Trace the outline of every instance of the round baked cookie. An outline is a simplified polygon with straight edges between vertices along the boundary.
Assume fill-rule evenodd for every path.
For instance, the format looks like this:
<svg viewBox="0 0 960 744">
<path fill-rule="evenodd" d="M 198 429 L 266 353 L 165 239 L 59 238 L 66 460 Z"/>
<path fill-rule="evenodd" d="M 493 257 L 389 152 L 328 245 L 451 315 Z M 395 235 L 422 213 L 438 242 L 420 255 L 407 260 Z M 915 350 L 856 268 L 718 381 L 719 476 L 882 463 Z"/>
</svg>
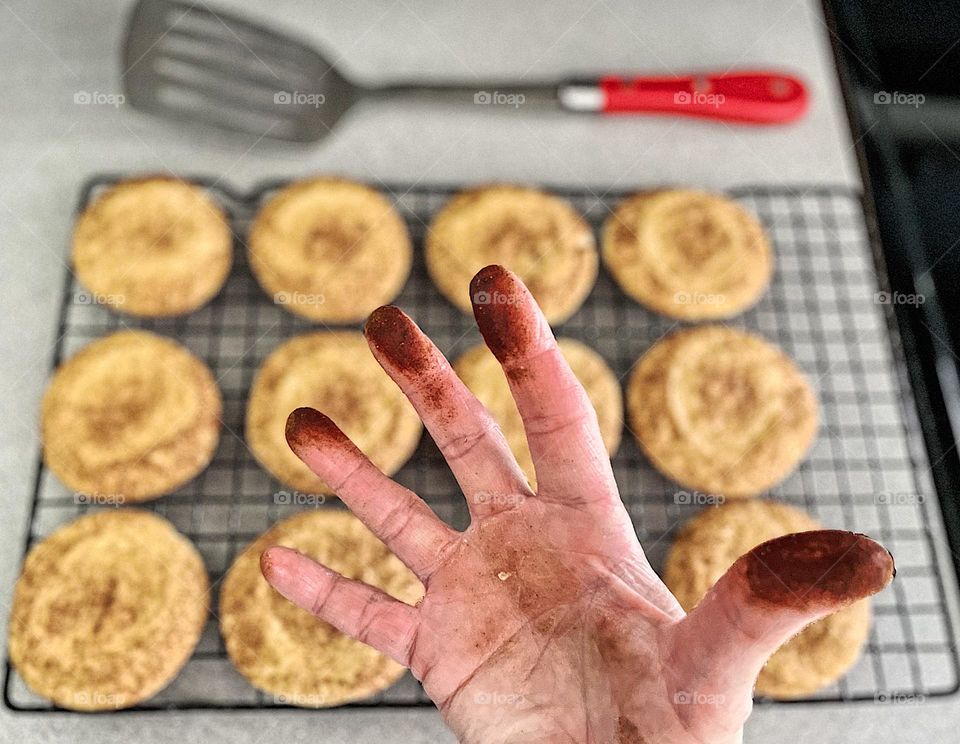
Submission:
<svg viewBox="0 0 960 744">
<path fill-rule="evenodd" d="M 500 364 L 484 344 L 479 344 L 466 351 L 454 364 L 455 371 L 469 389 L 490 412 L 500 427 L 518 463 L 532 485 L 536 486 L 535 471 L 521 418 Z M 612 456 L 619 446 L 623 425 L 623 406 L 621 390 L 617 377 L 598 353 L 581 342 L 568 338 L 559 338 L 558 345 L 564 357 L 583 386 L 597 414 L 600 432 L 608 453 Z"/>
<path fill-rule="evenodd" d="M 32 691 L 64 708 L 89 711 L 127 708 L 147 699 L 165 687 L 186 663 L 201 636 L 209 607 L 209 583 L 202 559 L 192 544 L 164 518 L 142 510 L 116 509 L 86 515 L 58 529 L 30 550 L 15 588 L 9 631 L 9 658 Z"/>
<path fill-rule="evenodd" d="M 44 459 L 48 467 L 67 487 L 93 500 L 118 503 L 141 502 L 174 491 L 208 466 L 219 441 L 222 402 L 215 380 L 206 365 L 178 343 L 147 331 L 119 331 L 86 346 L 56 370 L 42 400 L 41 431 Z"/>
<path fill-rule="evenodd" d="M 370 696 L 396 682 L 406 669 L 371 647 L 354 640 L 284 599 L 262 577 L 259 562 L 262 551 L 276 545 L 293 548 L 348 578 L 365 582 L 411 605 L 420 600 L 424 590 L 418 579 L 355 517 L 345 510 L 322 508 L 301 512 L 274 525 L 239 554 L 223 581 L 220 599 L 221 630 L 232 664 L 256 687 L 273 695 L 277 702 L 304 707 L 330 707 Z"/>
<path fill-rule="evenodd" d="M 362 184 L 335 178 L 318 178 L 289 185 L 270 198 L 257 215 L 250 230 L 248 252 L 250 266 L 257 280 L 274 301 L 293 313 L 314 321 L 346 323 L 364 320 L 375 308 L 388 303 L 398 295 L 406 281 L 412 265 L 412 247 L 406 225 L 391 204 L 382 194 Z"/>
<path fill-rule="evenodd" d="M 358 447 L 384 472 L 391 476 L 409 459 L 418 445 L 422 429 L 421 421 L 409 401 L 375 361 L 362 334 L 357 332 L 314 332 L 295 337 L 278 346 L 266 359 L 257 374 L 250 393 L 246 415 L 246 440 L 257 460 L 280 481 L 305 493 L 332 493 L 331 489 L 307 468 L 290 449 L 285 438 L 285 426 L 288 415 L 298 407 L 313 407 L 330 417 Z"/>
<path fill-rule="evenodd" d="M 626 395 L 629 420 L 636 439 L 653 464 L 668 477 L 689 488 L 730 497 L 754 496 L 776 485 L 796 467 L 814 441 L 818 419 L 817 404 L 808 380 L 784 353 L 756 335 L 722 326 L 704 326 L 674 333 L 650 348 L 640 359 L 632 372 Z"/>
<path fill-rule="evenodd" d="M 773 269 L 773 255 L 769 241 L 758 220 L 736 203 L 724 197 L 696 190 L 670 189 L 638 194 L 622 202 L 606 222 L 603 232 L 603 259 L 612 276 L 627 294 L 652 310 L 674 318 L 692 320 L 727 318 L 742 312 L 757 301 L 769 283 Z"/>
<path fill-rule="evenodd" d="M 438 289 L 456 306 L 466 313 L 473 313 L 469 285 L 474 275 L 488 264 L 500 264 L 517 274 L 531 292 L 550 323 L 561 323 L 578 310 L 594 285 L 598 269 L 598 258 L 593 235 L 587 223 L 566 201 L 532 188 L 508 185 L 496 185 L 460 192 L 436 216 L 429 229 L 425 246 L 426 266 Z"/>
<path fill-rule="evenodd" d="M 174 178 L 158 176 L 120 182 L 93 201 L 80 216 L 74 228 L 72 254 L 75 275 L 96 301 L 128 314 L 146 317 L 175 316 L 194 311 L 214 297 L 226 281 L 232 262 L 232 233 L 225 214 L 201 188 Z"/>
<path fill-rule="evenodd" d="M 799 509 L 772 501 L 752 500 L 726 503 L 718 507 L 706 509 L 684 526 L 678 535 L 666 559 L 664 581 L 686 611 L 691 610 L 737 559 L 761 543 L 793 533 L 823 529 L 817 521 Z M 783 699 L 805 697 L 835 681 L 849 670 L 858 659 L 869 632 L 871 616 L 869 600 L 864 599 L 810 625 L 780 648 L 771 658 L 758 677 L 755 691 L 759 695 Z"/>
</svg>

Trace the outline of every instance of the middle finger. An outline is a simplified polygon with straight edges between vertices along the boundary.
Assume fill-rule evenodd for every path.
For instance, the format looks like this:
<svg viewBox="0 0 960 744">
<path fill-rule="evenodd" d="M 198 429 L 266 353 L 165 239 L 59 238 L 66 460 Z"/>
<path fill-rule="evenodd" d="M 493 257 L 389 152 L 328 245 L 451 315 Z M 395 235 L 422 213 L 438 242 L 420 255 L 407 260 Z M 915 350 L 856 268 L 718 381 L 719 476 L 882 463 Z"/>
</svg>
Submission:
<svg viewBox="0 0 960 744">
<path fill-rule="evenodd" d="M 457 376 L 444 356 L 408 316 L 396 307 L 380 307 L 370 316 L 364 331 L 375 358 L 409 398 L 450 466 L 467 499 L 472 517 L 482 516 L 510 508 L 532 493 L 525 477 L 516 462 L 502 433 L 490 414 Z"/>
</svg>

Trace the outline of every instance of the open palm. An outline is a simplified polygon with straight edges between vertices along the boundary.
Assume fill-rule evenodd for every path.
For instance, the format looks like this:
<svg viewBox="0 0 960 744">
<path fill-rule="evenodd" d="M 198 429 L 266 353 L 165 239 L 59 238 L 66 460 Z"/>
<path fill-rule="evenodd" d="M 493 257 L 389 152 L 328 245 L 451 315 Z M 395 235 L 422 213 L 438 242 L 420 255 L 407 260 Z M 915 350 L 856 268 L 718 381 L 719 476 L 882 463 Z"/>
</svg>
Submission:
<svg viewBox="0 0 960 744">
<path fill-rule="evenodd" d="M 590 402 L 558 350 L 551 331 L 525 286 L 507 270 L 493 265 L 481 271 L 470 284 L 476 319 L 488 346 L 502 364 L 523 419 L 539 486 L 533 494 L 493 419 L 456 376 L 444 357 L 408 317 L 392 306 L 374 312 L 365 331 L 375 357 L 411 400 L 456 476 L 470 507 L 471 525 L 461 534 L 440 521 L 423 501 L 379 472 L 326 416 L 309 408 L 293 412 L 288 422 L 287 438 L 295 452 L 422 580 L 427 592 L 416 608 L 406 605 L 369 586 L 346 579 L 288 548 L 271 548 L 262 555 L 263 575 L 289 600 L 410 667 L 462 742 L 734 743 L 750 711 L 754 679 L 770 654 L 805 625 L 885 586 L 893 575 L 893 561 L 883 548 L 863 536 L 837 531 L 807 532 L 764 543 L 739 560 L 688 616 L 649 566 L 621 501 Z"/>
</svg>

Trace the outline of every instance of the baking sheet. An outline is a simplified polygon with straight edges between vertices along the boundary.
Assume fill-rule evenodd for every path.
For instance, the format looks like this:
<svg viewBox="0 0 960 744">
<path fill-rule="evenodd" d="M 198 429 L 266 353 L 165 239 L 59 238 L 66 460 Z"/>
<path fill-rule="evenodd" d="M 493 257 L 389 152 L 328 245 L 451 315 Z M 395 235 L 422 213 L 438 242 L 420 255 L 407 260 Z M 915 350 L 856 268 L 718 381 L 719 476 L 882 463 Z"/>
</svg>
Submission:
<svg viewBox="0 0 960 744">
<path fill-rule="evenodd" d="M 759 217 L 773 238 L 777 262 L 773 284 L 757 306 L 728 324 L 756 331 L 784 349 L 811 378 L 821 405 L 822 421 L 818 440 L 800 468 L 769 495 L 808 510 L 828 527 L 862 531 L 882 541 L 897 557 L 898 579 L 874 601 L 874 625 L 863 657 L 845 678 L 811 698 L 821 702 L 907 700 L 950 694 L 958 690 L 958 656 L 926 516 L 933 494 L 921 437 L 909 408 L 912 404 L 891 339 L 889 294 L 881 293 L 887 282 L 870 249 L 859 194 L 848 189 L 818 186 L 807 188 L 744 188 L 729 194 Z M 245 399 L 257 368 L 270 351 L 289 336 L 317 328 L 283 310 L 259 288 L 245 264 L 243 235 L 260 202 L 279 184 L 267 185 L 243 196 L 216 182 L 199 180 L 229 212 L 238 238 L 235 265 L 225 288 L 209 306 L 179 319 L 145 320 L 116 315 L 68 277 L 64 291 L 55 365 L 94 339 L 123 328 L 145 328 L 177 339 L 210 364 L 224 395 L 224 428 L 217 453 L 209 469 L 175 493 L 143 506 L 166 516 L 199 547 L 210 571 L 216 600 L 219 582 L 236 552 L 277 520 L 315 503 L 269 477 L 243 445 Z M 416 248 L 414 272 L 397 301 L 452 359 L 481 339 L 472 319 L 460 313 L 435 290 L 423 266 L 422 245 L 426 226 L 453 190 L 417 186 L 372 184 L 391 197 L 410 228 Z M 603 270 L 582 310 L 556 329 L 558 335 L 580 339 L 601 353 L 623 382 L 636 359 L 657 340 L 683 325 L 645 310 L 620 291 Z M 659 569 L 676 530 L 704 506 L 702 498 L 663 478 L 646 460 L 627 431 L 613 462 L 621 493 L 653 565 Z M 272 708 L 285 703 L 253 689 L 231 666 L 216 628 L 216 603 L 197 651 L 175 681 L 158 696 L 130 710 Z M 456 527 L 466 526 L 467 512 L 456 483 L 426 433 L 414 457 L 395 477 L 428 501 L 438 514 Z M 41 465 L 39 454 L 28 545 L 97 505 L 80 500 Z M 599 191 L 562 191 L 596 230 L 624 194 Z M 4 703 L 13 710 L 55 711 L 49 703 L 33 695 L 6 661 Z M 353 706 L 414 706 L 431 704 L 409 674 L 387 692 Z M 80 208 L 118 177 L 95 177 L 82 192 Z M 321 508 L 342 508 L 335 499 Z"/>
</svg>

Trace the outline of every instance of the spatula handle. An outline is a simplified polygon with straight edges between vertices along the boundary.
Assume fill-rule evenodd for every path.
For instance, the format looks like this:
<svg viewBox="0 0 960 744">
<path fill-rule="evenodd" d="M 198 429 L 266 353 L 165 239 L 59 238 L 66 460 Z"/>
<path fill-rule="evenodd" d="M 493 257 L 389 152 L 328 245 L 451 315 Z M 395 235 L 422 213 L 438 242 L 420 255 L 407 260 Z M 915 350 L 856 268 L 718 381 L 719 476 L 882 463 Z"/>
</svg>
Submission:
<svg viewBox="0 0 960 744">
<path fill-rule="evenodd" d="M 778 124 L 796 120 L 806 112 L 809 104 L 809 95 L 803 83 L 796 77 L 782 73 L 767 71 L 736 71 L 720 74 L 705 74 L 668 77 L 629 77 L 610 75 L 592 83 L 571 83 L 561 86 L 559 93 L 561 105 L 566 109 L 611 114 L 634 114 L 659 113 L 756 124 Z"/>
</svg>

